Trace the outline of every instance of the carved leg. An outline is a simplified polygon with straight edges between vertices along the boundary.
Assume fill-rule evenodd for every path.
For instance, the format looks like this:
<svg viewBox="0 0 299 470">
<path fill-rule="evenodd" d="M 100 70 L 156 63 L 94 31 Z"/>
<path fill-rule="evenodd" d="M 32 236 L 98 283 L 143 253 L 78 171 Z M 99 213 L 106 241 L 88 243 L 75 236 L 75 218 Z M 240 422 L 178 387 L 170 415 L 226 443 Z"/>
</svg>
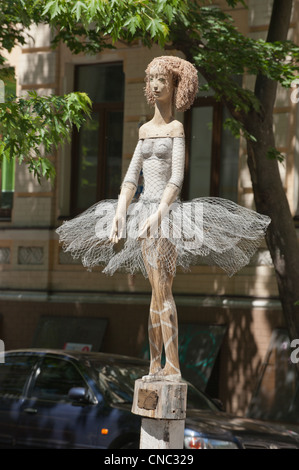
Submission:
<svg viewBox="0 0 299 470">
<path fill-rule="evenodd" d="M 152 299 L 150 309 L 149 319 L 148 326 L 148 330 L 150 353 L 150 369 L 149 373 L 154 374 L 161 370 L 161 358 L 163 345 L 163 341 L 161 324 L 161 320 L 159 314 L 157 314 L 157 304 L 155 300 L 155 296 L 152 292 Z"/>
<path fill-rule="evenodd" d="M 176 306 L 171 291 L 172 278 L 163 286 L 162 292 L 164 291 L 163 307 L 160 311 L 160 316 L 161 320 L 163 341 L 166 360 L 165 366 L 161 372 L 159 372 L 159 376 L 163 377 L 170 376 L 174 376 L 173 378 L 177 378 L 176 376 L 180 375 L 180 371 L 178 351 L 178 326 Z"/>
<path fill-rule="evenodd" d="M 167 375 L 180 374 L 178 352 L 178 331 L 176 307 L 174 301 L 169 298 L 163 302 L 162 309 L 156 310 L 151 309 L 150 313 L 149 330 L 149 338 L 151 357 L 150 370 L 150 374 L 155 374 L 159 371 L 159 375 Z M 166 363 L 164 368 L 161 372 L 161 357 L 163 342 L 164 344 Z"/>
<path fill-rule="evenodd" d="M 172 287 L 173 277 L 166 268 L 164 261 L 165 249 L 172 250 L 172 258 L 175 263 L 175 256 L 174 247 L 167 241 L 164 238 L 162 243 L 157 242 L 157 258 L 155 262 L 156 267 L 153 267 L 148 261 L 149 259 L 146 255 L 146 249 L 143 250 L 144 258 L 145 263 L 152 289 L 152 298 L 149 321 L 149 338 L 151 359 L 150 368 L 150 375 L 155 374 L 153 378 L 158 379 L 178 380 L 180 377 L 180 372 L 178 352 L 178 329 L 177 312 L 172 293 Z M 163 371 L 161 368 L 161 355 L 163 343 L 166 357 L 166 363 Z"/>
<path fill-rule="evenodd" d="M 156 297 L 154 287 L 153 269 L 148 261 L 149 259 L 147 252 L 147 244 L 146 239 L 142 245 L 143 258 L 145 265 L 152 288 L 152 295 L 149 315 L 148 326 L 148 332 L 150 355 L 150 365 L 149 376 L 145 376 L 144 378 L 151 379 L 153 375 L 161 370 L 161 358 L 163 345 L 163 341 L 161 320 L 159 314 L 157 313 L 159 308 Z"/>
</svg>

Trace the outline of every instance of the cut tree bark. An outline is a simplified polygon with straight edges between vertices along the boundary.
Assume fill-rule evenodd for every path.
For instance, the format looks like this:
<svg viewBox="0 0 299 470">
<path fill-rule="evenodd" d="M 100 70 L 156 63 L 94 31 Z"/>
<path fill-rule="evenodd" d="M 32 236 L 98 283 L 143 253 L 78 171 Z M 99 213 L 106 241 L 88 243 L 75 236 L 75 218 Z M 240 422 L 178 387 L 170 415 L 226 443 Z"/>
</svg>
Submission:
<svg viewBox="0 0 299 470">
<path fill-rule="evenodd" d="M 256 77 L 255 94 L 261 104 L 260 112 L 252 111 L 244 120 L 245 128 L 258 140 L 254 142 L 247 140 L 248 158 L 248 165 L 251 176 L 256 207 L 259 212 L 269 215 L 272 221 L 267 232 L 267 243 L 274 265 L 280 298 L 288 331 L 291 340 L 299 337 L 299 306 L 294 303 L 299 300 L 299 244 L 293 219 L 285 191 L 280 176 L 277 160 L 273 160 L 268 157 L 268 150 L 275 147 L 275 137 L 273 127 L 273 112 L 277 89 L 277 83 L 261 75 Z M 282 41 L 287 39 L 290 24 L 293 2 L 292 0 L 274 0 L 272 12 L 267 38 L 267 42 Z"/>
<path fill-rule="evenodd" d="M 270 216 L 272 221 L 267 232 L 266 241 L 273 261 L 281 303 L 287 329 L 291 340 L 299 338 L 299 305 L 295 305 L 299 300 L 299 245 L 293 218 L 281 179 L 277 160 L 269 158 L 268 151 L 276 148 L 273 126 L 273 113 L 277 90 L 277 82 L 270 79 L 263 75 L 257 75 L 255 86 L 255 95 L 260 103 L 260 110 L 252 109 L 248 114 L 236 109 L 236 104 L 225 97 L 225 90 L 222 90 L 222 101 L 236 120 L 240 121 L 248 133 L 256 138 L 256 143 L 247 138 L 248 165 L 251 177 L 256 208 L 258 212 Z M 283 41 L 287 39 L 292 14 L 293 0 L 274 0 L 267 38 L 267 42 Z M 197 47 L 191 36 L 182 32 L 181 37 L 172 45 L 177 49 L 182 51 L 188 60 L 193 61 L 193 52 Z M 202 66 L 199 71 L 207 81 L 217 83 L 217 76 L 212 76 Z M 299 374 L 299 362 L 296 368 Z"/>
</svg>

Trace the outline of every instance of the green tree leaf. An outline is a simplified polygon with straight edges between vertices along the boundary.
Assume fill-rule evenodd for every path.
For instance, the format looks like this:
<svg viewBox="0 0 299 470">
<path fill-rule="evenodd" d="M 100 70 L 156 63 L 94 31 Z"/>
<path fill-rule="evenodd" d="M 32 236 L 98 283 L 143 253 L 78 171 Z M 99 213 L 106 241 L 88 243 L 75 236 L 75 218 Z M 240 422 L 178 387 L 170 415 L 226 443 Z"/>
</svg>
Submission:
<svg viewBox="0 0 299 470">
<path fill-rule="evenodd" d="M 24 162 L 40 182 L 42 177 L 53 179 L 55 172 L 54 167 L 49 158 L 57 147 L 69 139 L 74 125 L 79 129 L 82 124 L 91 113 L 91 101 L 86 94 L 77 92 L 62 96 L 41 97 L 37 95 L 36 91 L 30 91 L 27 98 L 12 99 L 6 103 L 0 104 L 0 134 L 2 138 L 0 142 L 0 159 L 5 158 L 9 159 L 14 158 L 20 163 Z"/>
</svg>

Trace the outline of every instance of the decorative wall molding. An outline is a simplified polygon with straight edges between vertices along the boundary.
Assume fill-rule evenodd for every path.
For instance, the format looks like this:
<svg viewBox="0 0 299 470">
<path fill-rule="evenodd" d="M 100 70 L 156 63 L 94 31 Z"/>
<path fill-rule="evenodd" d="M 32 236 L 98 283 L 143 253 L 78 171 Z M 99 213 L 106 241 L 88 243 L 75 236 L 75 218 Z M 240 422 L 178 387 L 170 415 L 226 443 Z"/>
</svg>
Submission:
<svg viewBox="0 0 299 470">
<path fill-rule="evenodd" d="M 24 247 L 20 246 L 18 249 L 18 264 L 23 265 L 42 265 L 44 261 L 44 249 L 45 248 L 36 246 L 32 247 Z"/>
<path fill-rule="evenodd" d="M 10 262 L 10 255 L 11 251 L 9 247 L 1 247 L 0 250 L 0 264 L 9 264 Z"/>
</svg>

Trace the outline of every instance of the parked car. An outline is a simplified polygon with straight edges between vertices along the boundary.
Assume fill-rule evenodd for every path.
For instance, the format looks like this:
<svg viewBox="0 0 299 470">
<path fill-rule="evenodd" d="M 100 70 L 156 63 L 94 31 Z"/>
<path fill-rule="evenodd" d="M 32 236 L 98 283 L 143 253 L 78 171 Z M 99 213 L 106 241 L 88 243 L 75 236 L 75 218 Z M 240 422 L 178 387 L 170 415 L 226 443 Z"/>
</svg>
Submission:
<svg viewBox="0 0 299 470">
<path fill-rule="evenodd" d="M 0 448 L 95 448 L 118 449 L 139 448 L 140 417 L 131 413 L 131 407 L 135 380 L 148 372 L 148 362 L 143 360 L 101 353 L 87 353 L 45 350 L 19 350 L 6 352 L 4 364 L 0 362 Z M 215 403 L 204 394 L 188 383 L 188 405 L 184 444 L 186 449 L 221 448 L 299 448 L 299 434 L 269 424 L 231 416 L 219 410 Z"/>
</svg>

